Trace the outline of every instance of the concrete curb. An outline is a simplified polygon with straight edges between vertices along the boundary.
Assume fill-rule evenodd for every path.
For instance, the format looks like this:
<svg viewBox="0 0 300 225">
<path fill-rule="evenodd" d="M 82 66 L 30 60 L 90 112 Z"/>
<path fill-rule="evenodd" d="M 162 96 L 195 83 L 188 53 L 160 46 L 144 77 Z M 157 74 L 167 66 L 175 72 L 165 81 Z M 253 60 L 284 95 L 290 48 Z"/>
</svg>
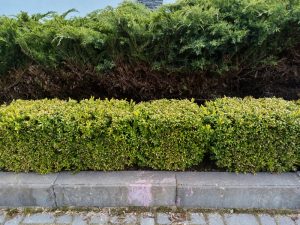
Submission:
<svg viewBox="0 0 300 225">
<path fill-rule="evenodd" d="M 82 172 L 74 174 L 67 172 L 45 175 L 40 175 L 32 173 L 20 173 L 0 172 L 0 207 L 50 207 L 48 208 L 75 206 L 76 207 L 105 207 L 150 206 L 169 206 L 207 208 L 246 208 L 269 209 L 300 209 L 300 174 L 294 173 L 273 174 L 267 173 L 259 173 L 255 175 L 249 174 L 238 174 L 222 172 L 164 172 L 142 171 L 124 171 L 120 172 Z"/>
</svg>

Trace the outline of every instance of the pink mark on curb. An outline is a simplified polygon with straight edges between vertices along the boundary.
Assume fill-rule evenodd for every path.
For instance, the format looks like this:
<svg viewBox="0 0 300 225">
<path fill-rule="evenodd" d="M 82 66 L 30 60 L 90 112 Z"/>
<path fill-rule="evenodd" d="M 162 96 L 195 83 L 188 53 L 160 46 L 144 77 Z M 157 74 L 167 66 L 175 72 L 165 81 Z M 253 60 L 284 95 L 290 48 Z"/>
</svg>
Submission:
<svg viewBox="0 0 300 225">
<path fill-rule="evenodd" d="M 136 205 L 136 202 L 142 206 L 150 206 L 152 199 L 151 186 L 152 188 L 151 180 L 139 180 L 133 184 L 130 184 L 129 187 L 128 200 L 130 204 L 135 203 Z"/>
<path fill-rule="evenodd" d="M 187 192 L 186 196 L 189 197 L 193 196 L 194 192 L 192 187 L 189 187 Z"/>
</svg>

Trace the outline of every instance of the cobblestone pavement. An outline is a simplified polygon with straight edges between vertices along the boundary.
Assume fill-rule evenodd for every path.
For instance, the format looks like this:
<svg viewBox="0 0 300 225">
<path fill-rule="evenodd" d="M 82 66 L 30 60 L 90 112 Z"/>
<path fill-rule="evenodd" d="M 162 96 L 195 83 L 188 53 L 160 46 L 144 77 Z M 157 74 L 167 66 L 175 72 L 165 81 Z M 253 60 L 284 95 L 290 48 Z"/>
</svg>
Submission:
<svg viewBox="0 0 300 225">
<path fill-rule="evenodd" d="M 0 210 L 0 225 L 42 225 L 46 224 L 75 225 L 100 225 L 111 224 L 148 225 L 160 225 L 164 224 L 189 225 L 300 225 L 300 212 L 286 213 L 279 213 L 274 212 L 270 213 L 266 212 L 244 212 L 236 213 L 229 211 L 207 211 L 203 212 L 195 211 L 167 212 L 163 211 L 159 212 L 145 211 L 128 211 L 105 209 L 96 211 L 88 210 L 79 212 L 74 210 L 47 211 L 43 210 Z"/>
</svg>

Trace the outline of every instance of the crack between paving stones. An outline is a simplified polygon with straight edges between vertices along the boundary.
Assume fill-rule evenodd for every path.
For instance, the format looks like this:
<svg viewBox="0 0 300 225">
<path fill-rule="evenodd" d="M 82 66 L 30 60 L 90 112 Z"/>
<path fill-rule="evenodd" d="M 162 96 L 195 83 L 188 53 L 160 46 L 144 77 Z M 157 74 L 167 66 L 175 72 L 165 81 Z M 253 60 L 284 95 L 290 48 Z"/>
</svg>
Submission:
<svg viewBox="0 0 300 225">
<path fill-rule="evenodd" d="M 57 198 L 55 190 L 56 181 L 57 181 L 59 175 L 57 175 L 53 183 L 52 188 L 53 193 L 54 197 L 54 200 L 55 208 L 59 207 L 58 206 L 57 202 Z"/>
<path fill-rule="evenodd" d="M 175 173 L 175 206 L 178 207 L 179 207 L 178 202 L 178 186 L 177 173 Z"/>
</svg>

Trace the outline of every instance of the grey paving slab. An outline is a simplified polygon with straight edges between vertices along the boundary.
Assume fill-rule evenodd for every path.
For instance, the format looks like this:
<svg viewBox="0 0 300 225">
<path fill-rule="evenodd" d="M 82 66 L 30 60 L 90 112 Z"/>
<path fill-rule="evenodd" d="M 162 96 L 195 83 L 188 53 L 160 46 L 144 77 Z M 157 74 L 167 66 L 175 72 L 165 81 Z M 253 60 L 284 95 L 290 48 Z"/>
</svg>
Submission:
<svg viewBox="0 0 300 225">
<path fill-rule="evenodd" d="M 208 225 L 224 225 L 223 219 L 221 215 L 217 213 L 212 213 L 207 215 L 208 221 Z"/>
<path fill-rule="evenodd" d="M 276 218 L 278 225 L 295 225 L 294 221 L 289 217 L 285 216 L 277 216 Z"/>
<path fill-rule="evenodd" d="M 140 225 L 155 225 L 155 221 L 154 218 L 143 218 L 143 216 L 140 220 Z"/>
<path fill-rule="evenodd" d="M 227 225 L 259 225 L 257 221 L 257 220 L 254 215 L 248 214 L 225 214 L 224 217 Z"/>
<path fill-rule="evenodd" d="M 0 224 L 4 223 L 5 219 L 5 214 L 1 212 L 0 213 Z"/>
<path fill-rule="evenodd" d="M 61 207 L 66 206 L 86 206 L 109 207 L 132 206 L 170 206 L 175 205 L 176 187 L 176 183 L 175 174 L 167 172 L 135 171 L 124 171 L 122 172 L 82 172 L 77 174 L 67 173 L 60 173 L 55 184 L 54 189 L 56 197 L 57 206 Z"/>
<path fill-rule="evenodd" d="M 85 218 L 81 215 L 75 215 L 73 219 L 72 225 L 87 225 L 88 223 L 86 219 L 87 218 Z"/>
<path fill-rule="evenodd" d="M 24 217 L 22 215 L 18 215 L 14 217 L 7 220 L 6 221 L 4 224 L 5 225 L 19 225 L 23 219 Z"/>
<path fill-rule="evenodd" d="M 55 219 L 54 215 L 46 213 L 38 213 L 40 214 L 29 215 L 25 217 L 22 223 L 25 225 L 38 224 L 38 225 L 45 224 L 53 224 L 55 220 Z"/>
<path fill-rule="evenodd" d="M 110 224 L 118 224 L 123 225 L 128 224 L 133 225 L 137 224 L 138 220 L 136 216 L 132 214 L 128 214 L 126 215 L 116 216 L 116 215 L 111 217 L 109 220 Z M 102 224 L 106 224 L 108 223 L 104 223 Z"/>
<path fill-rule="evenodd" d="M 111 217 L 109 222 L 111 223 L 109 224 L 115 224 L 113 225 L 118 224 L 119 225 L 124 224 L 124 220 L 123 222 L 124 218 L 122 217 L 117 216 L 113 216 Z"/>
<path fill-rule="evenodd" d="M 98 225 L 107 224 L 109 221 L 109 216 L 106 214 L 99 213 L 101 214 L 97 214 L 91 217 L 90 222 L 91 225 Z"/>
<path fill-rule="evenodd" d="M 133 225 L 137 223 L 138 221 L 138 219 L 136 215 L 132 214 L 128 214 L 125 216 L 124 223 L 124 224 L 128 224 Z"/>
<path fill-rule="evenodd" d="M 190 213 L 190 224 L 197 225 L 206 225 L 206 222 L 204 217 L 202 213 Z"/>
<path fill-rule="evenodd" d="M 63 216 L 59 216 L 56 218 L 56 222 L 54 223 L 58 224 L 62 224 L 60 225 L 67 224 L 71 224 L 73 219 L 74 218 L 70 215 L 61 215 Z"/>
<path fill-rule="evenodd" d="M 184 173 L 176 173 L 177 183 L 177 205 L 181 207 L 219 208 L 254 208 L 277 209 L 297 209 L 300 205 L 300 198 L 295 198 L 295 196 L 300 196 L 300 181 L 296 173 L 273 174 L 267 173 L 260 173 L 255 175 L 251 174 L 243 174 L 212 172 L 198 172 Z"/>
<path fill-rule="evenodd" d="M 262 225 L 277 225 L 275 220 L 274 217 L 271 216 L 266 214 L 260 214 L 262 215 L 258 215 L 258 217 Z"/>
<path fill-rule="evenodd" d="M 56 181 L 57 174 L 41 175 L 36 174 L 32 173 L 19 173 L 19 174 L 7 172 L 0 172 L 0 206 L 4 207 L 8 206 L 13 207 L 42 206 L 43 207 L 55 207 L 55 198 L 53 190 L 53 186 L 55 179 Z"/>
<path fill-rule="evenodd" d="M 169 215 L 165 213 L 158 213 L 157 216 L 157 223 L 159 224 L 163 224 L 163 225 L 167 224 L 171 224 L 171 221 Z"/>
</svg>

